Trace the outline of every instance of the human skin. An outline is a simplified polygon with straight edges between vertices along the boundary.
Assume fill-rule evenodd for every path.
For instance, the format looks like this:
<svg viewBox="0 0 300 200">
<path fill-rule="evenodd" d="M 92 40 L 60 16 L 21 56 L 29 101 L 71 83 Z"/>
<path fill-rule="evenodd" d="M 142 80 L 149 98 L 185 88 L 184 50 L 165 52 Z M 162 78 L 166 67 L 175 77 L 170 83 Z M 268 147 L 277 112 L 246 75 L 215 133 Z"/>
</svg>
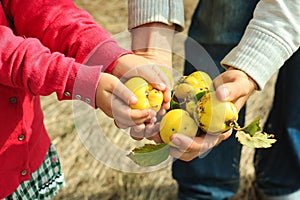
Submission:
<svg viewBox="0 0 300 200">
<path fill-rule="evenodd" d="M 238 110 L 242 108 L 246 101 L 257 87 L 255 81 L 244 72 L 229 66 L 226 71 L 222 73 L 213 80 L 214 85 L 218 99 L 222 101 L 230 101 L 234 103 Z M 171 155 L 176 158 L 186 161 L 189 161 L 206 152 L 231 136 L 232 130 L 230 130 L 218 136 L 208 135 L 201 137 L 187 137 L 179 133 L 171 135 L 171 141 L 179 148 L 171 148 Z M 135 52 L 155 62 L 163 62 L 166 64 L 171 66 L 172 60 L 171 53 L 171 49 L 169 49 L 163 53 L 156 53 L 161 49 L 145 48 L 141 51 Z M 140 129 L 136 126 L 131 129 L 131 135 L 136 139 L 146 137 L 157 142 L 162 142 L 158 133 L 159 130 L 157 125 L 151 123 L 151 126 Z M 152 27 L 158 26 L 160 28 L 169 28 L 171 26 L 160 23 L 150 23 L 143 26 Z M 138 43 L 139 41 L 134 40 L 134 36 L 138 36 L 138 30 L 136 30 L 135 35 L 133 35 L 133 43 Z M 185 150 L 183 154 L 183 150 Z"/>
<path fill-rule="evenodd" d="M 257 87 L 255 81 L 242 71 L 234 68 L 229 68 L 224 72 L 222 73 L 213 80 L 216 91 L 217 96 L 219 100 L 224 101 L 228 101 L 233 102 L 236 106 L 239 111 L 243 106 L 251 94 L 254 92 Z M 171 141 L 176 145 L 180 148 L 171 148 L 171 155 L 176 158 L 186 161 L 190 161 L 195 158 L 203 154 L 215 146 L 219 144 L 223 141 L 230 137 L 232 130 L 230 130 L 217 136 L 208 134 L 200 137 L 195 137 L 193 138 L 187 137 L 181 134 L 175 134 L 171 136 Z M 185 152 L 182 152 L 182 149 L 185 149 Z"/>
<path fill-rule="evenodd" d="M 134 126 L 144 126 L 145 122 L 150 122 L 154 123 L 157 119 L 155 117 L 156 113 L 150 109 L 145 109 L 141 110 L 137 109 L 132 109 L 128 106 L 138 102 L 138 98 L 123 84 L 121 79 L 128 79 L 135 76 L 141 76 L 150 83 L 153 83 L 152 86 L 157 89 L 163 92 L 165 98 L 164 99 L 163 106 L 167 109 L 169 105 L 169 92 L 167 85 L 168 80 L 167 80 L 158 66 L 150 62 L 149 60 L 137 55 L 128 54 L 120 57 L 117 62 L 115 67 L 112 72 L 112 75 L 107 73 L 102 73 L 98 85 L 96 93 L 96 105 L 108 116 L 114 118 L 116 126 L 125 129 Z"/>
</svg>

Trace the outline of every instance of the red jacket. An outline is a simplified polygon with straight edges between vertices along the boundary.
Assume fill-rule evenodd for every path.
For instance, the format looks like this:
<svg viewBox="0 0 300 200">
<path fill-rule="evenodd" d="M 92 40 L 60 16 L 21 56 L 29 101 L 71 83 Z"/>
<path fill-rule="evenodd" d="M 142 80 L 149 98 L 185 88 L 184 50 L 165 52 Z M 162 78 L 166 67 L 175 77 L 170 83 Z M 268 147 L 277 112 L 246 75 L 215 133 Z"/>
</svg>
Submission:
<svg viewBox="0 0 300 200">
<path fill-rule="evenodd" d="M 40 104 L 40 95 L 49 95 L 55 91 L 59 100 L 71 99 L 78 94 L 93 107 L 96 87 L 102 70 L 108 71 L 112 69 L 114 61 L 120 56 L 128 52 L 117 45 L 107 32 L 96 24 L 87 12 L 76 7 L 71 0 L 1 0 L 4 6 L 0 5 L 0 135 L 0 199 L 5 197 L 12 193 L 21 182 L 29 179 L 31 173 L 39 167 L 43 160 L 50 144 L 50 140 L 43 123 L 43 115 Z M 98 49 L 93 61 L 94 66 L 89 67 L 81 64 L 86 61 L 88 55 L 96 46 Z M 73 88 L 75 79 L 77 87 Z M 8 19 L 12 20 L 11 24 Z"/>
</svg>

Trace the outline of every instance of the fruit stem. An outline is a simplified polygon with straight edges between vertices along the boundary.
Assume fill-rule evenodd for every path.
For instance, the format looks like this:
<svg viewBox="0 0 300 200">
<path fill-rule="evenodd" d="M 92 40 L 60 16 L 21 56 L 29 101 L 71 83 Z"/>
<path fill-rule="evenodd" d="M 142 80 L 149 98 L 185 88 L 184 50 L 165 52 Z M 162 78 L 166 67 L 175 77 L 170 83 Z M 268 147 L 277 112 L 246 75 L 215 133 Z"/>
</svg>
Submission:
<svg viewBox="0 0 300 200">
<path fill-rule="evenodd" d="M 233 129 L 237 130 L 240 130 L 241 129 L 237 121 L 235 120 L 231 121 L 230 120 L 229 127 L 230 125 Z"/>
</svg>

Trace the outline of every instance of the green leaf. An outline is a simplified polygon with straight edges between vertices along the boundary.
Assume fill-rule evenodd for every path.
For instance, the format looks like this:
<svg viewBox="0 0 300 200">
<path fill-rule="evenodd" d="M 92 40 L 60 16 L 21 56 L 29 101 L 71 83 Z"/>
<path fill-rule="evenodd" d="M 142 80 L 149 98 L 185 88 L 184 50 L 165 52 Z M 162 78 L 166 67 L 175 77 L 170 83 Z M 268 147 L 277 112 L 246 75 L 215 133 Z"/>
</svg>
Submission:
<svg viewBox="0 0 300 200">
<path fill-rule="evenodd" d="M 141 166 L 147 167 L 148 166 L 154 166 L 159 164 L 164 161 L 168 159 L 170 153 L 169 146 L 166 144 L 145 144 L 144 146 L 137 148 L 133 149 L 131 153 L 127 156 L 137 164 Z"/>
<path fill-rule="evenodd" d="M 272 144 L 276 142 L 276 139 L 272 139 L 274 138 L 274 135 L 261 132 L 258 132 L 256 133 L 252 136 L 247 133 L 246 133 L 243 131 L 237 131 L 236 136 L 241 144 L 247 146 L 251 148 L 268 148 L 272 146 Z"/>
<path fill-rule="evenodd" d="M 240 131 L 242 131 L 250 135 L 250 136 L 254 136 L 254 134 L 262 130 L 261 129 L 261 128 L 259 124 L 260 118 L 261 117 L 257 117 L 256 119 L 249 124 L 243 128 L 237 129 Z"/>
<path fill-rule="evenodd" d="M 211 90 L 204 90 L 206 91 L 202 91 L 196 94 L 196 98 L 198 102 L 205 94 L 212 92 Z"/>
<path fill-rule="evenodd" d="M 180 108 L 180 104 L 175 101 L 172 99 L 171 98 L 170 105 L 170 110 L 176 109 Z"/>
</svg>

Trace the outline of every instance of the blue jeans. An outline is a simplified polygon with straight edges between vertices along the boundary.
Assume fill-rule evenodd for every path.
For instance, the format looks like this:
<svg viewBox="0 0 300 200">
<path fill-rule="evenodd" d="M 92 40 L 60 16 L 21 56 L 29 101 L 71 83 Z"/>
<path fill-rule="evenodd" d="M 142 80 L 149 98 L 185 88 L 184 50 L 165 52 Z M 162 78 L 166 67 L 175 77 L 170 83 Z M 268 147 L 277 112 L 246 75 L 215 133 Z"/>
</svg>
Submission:
<svg viewBox="0 0 300 200">
<path fill-rule="evenodd" d="M 298 51 L 290 58 L 280 70 L 276 84 L 274 102 L 266 123 L 264 129 L 266 132 L 275 134 L 277 141 L 272 148 L 266 149 L 260 149 L 256 150 L 255 158 L 256 178 L 257 184 L 267 195 L 276 196 L 287 194 L 294 192 L 300 188 L 300 82 L 299 78 L 300 72 L 300 51 Z"/>
<path fill-rule="evenodd" d="M 272 148 L 256 150 L 254 163 L 255 163 L 257 186 L 268 196 L 278 196 L 290 194 L 300 189 L 300 82 L 299 78 L 300 72 L 300 52 L 297 52 L 289 59 L 281 69 L 276 84 L 276 88 L 273 106 L 263 131 L 275 134 L 277 141 Z M 216 200 L 227 199 L 235 194 L 239 185 L 239 166 L 241 150 L 241 146 L 237 141 L 233 133 L 230 138 L 216 147 L 204 158 L 197 158 L 190 162 L 186 162 L 178 160 L 175 161 L 172 168 L 173 176 L 177 181 L 179 186 L 178 198 L 183 200 L 192 199 L 199 199 Z M 203 45 L 217 65 L 223 57 L 232 47 L 232 45 Z M 184 73 L 188 74 L 196 69 L 190 63 L 186 62 Z M 188 60 L 197 59 L 188 57 L 194 53 L 192 49 L 186 48 L 186 55 Z M 244 110 L 240 112 L 240 119 L 239 124 L 242 125 L 244 118 Z M 199 65 L 196 61 L 192 62 L 194 66 L 201 66 L 201 57 L 199 57 Z"/>
</svg>

